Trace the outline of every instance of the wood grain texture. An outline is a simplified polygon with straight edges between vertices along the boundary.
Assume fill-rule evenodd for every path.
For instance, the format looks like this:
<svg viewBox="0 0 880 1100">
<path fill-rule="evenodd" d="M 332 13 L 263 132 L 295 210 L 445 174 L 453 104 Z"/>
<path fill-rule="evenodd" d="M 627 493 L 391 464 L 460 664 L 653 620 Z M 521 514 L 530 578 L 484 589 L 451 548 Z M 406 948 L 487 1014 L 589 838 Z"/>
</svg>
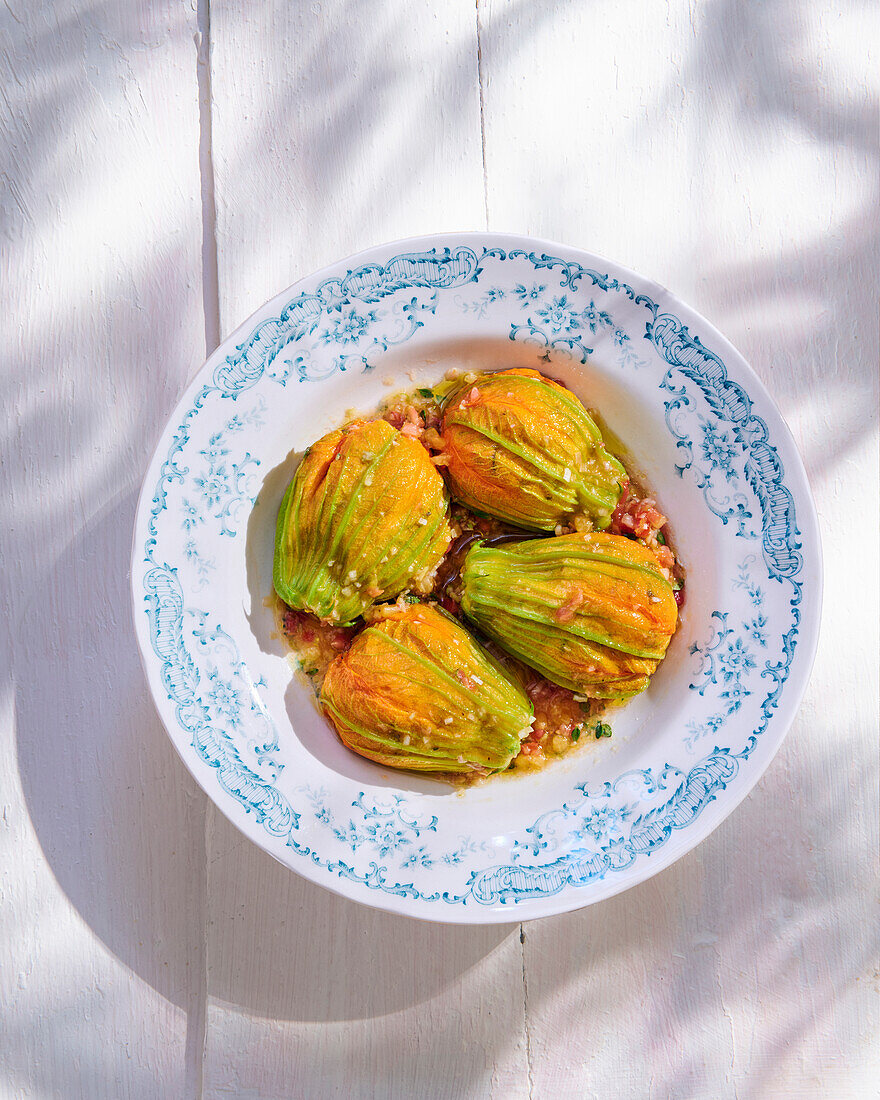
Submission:
<svg viewBox="0 0 880 1100">
<path fill-rule="evenodd" d="M 860 3 L 721 0 L 694 2 L 471 0 L 333 0 L 271 5 L 232 0 L 66 0 L 46 6 L 8 0 L 0 10 L 0 302 L 4 337 L 0 517 L 0 754 L 0 1096 L 275 1100 L 279 1097 L 620 1098 L 872 1098 L 880 1075 L 876 920 L 878 541 L 858 537 L 865 499 L 875 500 L 878 456 L 878 185 L 876 9 Z M 780 404 L 807 464 L 822 523 L 827 576 L 823 631 L 811 686 L 786 744 L 750 797 L 700 848 L 639 888 L 585 911 L 518 926 L 461 929 L 407 921 L 356 906 L 297 878 L 246 841 L 197 791 L 169 746 L 147 695 L 128 619 L 128 556 L 136 493 L 150 452 L 183 383 L 212 343 L 278 290 L 340 256 L 395 236 L 487 226 L 579 244 L 653 277 L 697 307 L 738 345 Z"/>
<path fill-rule="evenodd" d="M 216 191 L 221 320 L 227 333 L 272 295 L 324 265 L 375 243 L 437 229 L 480 229 L 484 224 L 475 7 L 467 0 L 376 0 L 368 4 L 347 0 L 272 6 L 258 11 L 237 1 L 213 0 L 212 11 L 213 149 Z"/>
<path fill-rule="evenodd" d="M 3 621 L 0 753 L 0 1093 L 5 1097 L 163 1098 L 196 1094 L 203 976 L 204 804 L 165 737 L 148 697 L 131 628 L 128 570 L 135 499 L 148 457 L 191 364 L 204 356 L 200 268 L 199 135 L 194 12 L 178 3 L 9 3 L 0 10 L 3 157 L 0 265 L 3 329 L 3 436 L 0 606 Z"/>
<path fill-rule="evenodd" d="M 352 903 L 298 878 L 244 839 L 220 814 L 212 811 L 208 835 L 209 867 L 208 1005 L 204 1096 L 262 1098 L 282 1096 L 359 1098 L 432 1096 L 442 1100 L 473 1097 L 519 1100 L 528 1096 L 519 927 L 456 928 L 390 915 Z"/>
</svg>

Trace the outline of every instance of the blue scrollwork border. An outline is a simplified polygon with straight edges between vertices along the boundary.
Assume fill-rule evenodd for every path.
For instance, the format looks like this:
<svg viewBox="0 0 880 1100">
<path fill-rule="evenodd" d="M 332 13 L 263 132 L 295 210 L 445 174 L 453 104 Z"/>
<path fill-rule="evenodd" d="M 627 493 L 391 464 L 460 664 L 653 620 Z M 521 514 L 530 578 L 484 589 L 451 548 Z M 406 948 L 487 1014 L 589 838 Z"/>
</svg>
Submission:
<svg viewBox="0 0 880 1100">
<path fill-rule="evenodd" d="M 145 553 L 144 597 L 152 647 L 160 663 L 160 675 L 177 720 L 202 762 L 215 769 L 221 788 L 273 836 L 326 872 L 387 894 L 427 902 L 497 905 L 553 896 L 570 887 L 581 887 L 631 867 L 637 859 L 657 852 L 677 830 L 686 829 L 735 778 L 777 709 L 795 655 L 801 618 L 803 556 L 793 497 L 784 483 L 784 468 L 763 421 L 743 387 L 729 378 L 726 366 L 680 319 L 619 279 L 554 255 L 519 249 L 484 248 L 480 255 L 464 246 L 400 254 L 384 264 L 369 263 L 320 282 L 313 290 L 298 293 L 276 317 L 263 320 L 213 371 L 211 382 L 200 387 L 174 435 L 151 499 Z M 680 778 L 671 797 L 662 805 L 633 821 L 628 837 L 612 839 L 601 848 L 574 848 L 552 862 L 491 866 L 472 873 L 462 893 L 424 893 L 411 882 L 396 882 L 384 864 L 372 860 L 364 872 L 341 860 L 326 859 L 299 836 L 300 817 L 262 767 L 248 765 L 199 693 L 199 672 L 187 644 L 221 647 L 243 668 L 236 644 L 218 625 L 208 630 L 206 613 L 186 607 L 176 568 L 156 558 L 159 545 L 157 521 L 166 507 L 168 487 L 189 472 L 181 462 L 193 422 L 211 396 L 235 399 L 267 374 L 283 386 L 291 372 L 273 369 L 282 352 L 313 331 L 321 317 L 355 302 L 374 303 L 408 289 L 430 293 L 427 303 L 403 303 L 404 328 L 393 342 L 405 341 L 423 324 L 418 309 L 435 309 L 438 293 L 478 280 L 488 261 L 503 263 L 526 260 L 535 270 L 558 274 L 560 287 L 575 291 L 583 280 L 604 291 L 619 293 L 647 311 L 644 336 L 669 366 L 660 386 L 667 394 L 667 422 L 682 455 L 681 475 L 693 465 L 693 444 L 676 426 L 676 413 L 693 401 L 686 384 L 693 385 L 745 455 L 744 476 L 760 505 L 762 552 L 771 579 L 790 588 L 791 625 L 782 638 L 782 659 L 766 663 L 760 675 L 769 683 L 758 725 L 740 752 L 717 746 Z M 261 714 L 267 733 L 262 755 L 269 758 L 275 747 L 269 715 Z M 721 513 L 704 485 L 707 504 L 725 522 L 737 512 Z M 540 820 L 525 831 L 539 835 Z M 645 782 L 657 783 L 649 772 L 642 772 Z M 583 798 L 602 798 L 582 789 Z M 344 356 L 333 369 L 345 369 Z"/>
</svg>

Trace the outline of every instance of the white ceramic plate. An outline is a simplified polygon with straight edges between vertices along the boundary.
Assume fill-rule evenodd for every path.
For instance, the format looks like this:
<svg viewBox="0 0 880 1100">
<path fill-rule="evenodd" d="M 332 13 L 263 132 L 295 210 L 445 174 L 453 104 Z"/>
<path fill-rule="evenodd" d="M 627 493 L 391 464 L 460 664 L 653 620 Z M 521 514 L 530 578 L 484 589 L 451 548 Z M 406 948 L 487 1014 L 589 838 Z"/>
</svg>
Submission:
<svg viewBox="0 0 880 1100">
<path fill-rule="evenodd" d="M 451 234 L 382 245 L 309 277 L 265 305 L 213 354 L 180 401 L 150 463 L 137 513 L 132 572 L 135 625 L 156 707 L 184 761 L 212 800 L 245 834 L 291 869 L 354 900 L 416 917 L 447 922 L 488 923 L 531 918 L 584 906 L 641 882 L 695 846 L 746 796 L 776 752 L 801 698 L 815 651 L 821 604 L 821 561 L 816 517 L 801 461 L 777 409 L 742 357 L 711 325 L 660 287 L 598 257 L 548 242 L 491 234 Z M 686 600 L 678 632 L 648 691 L 613 714 L 614 738 L 589 744 L 535 775 L 501 777 L 468 791 L 383 768 L 346 751 L 319 713 L 309 689 L 293 674 L 264 601 L 271 591 L 272 545 L 277 507 L 303 448 L 341 422 L 347 409 L 370 410 L 394 386 L 431 385 L 450 367 L 487 368 L 533 366 L 561 379 L 627 444 L 630 461 L 659 498 L 687 572 Z"/>
</svg>

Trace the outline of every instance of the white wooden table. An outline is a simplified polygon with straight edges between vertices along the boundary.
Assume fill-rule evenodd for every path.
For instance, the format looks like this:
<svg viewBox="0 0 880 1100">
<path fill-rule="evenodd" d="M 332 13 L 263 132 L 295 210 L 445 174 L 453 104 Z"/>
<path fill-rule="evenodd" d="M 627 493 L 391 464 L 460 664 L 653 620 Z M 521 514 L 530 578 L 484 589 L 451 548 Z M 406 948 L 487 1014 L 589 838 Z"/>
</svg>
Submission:
<svg viewBox="0 0 880 1100">
<path fill-rule="evenodd" d="M 293 1098 L 871 1097 L 878 1091 L 877 909 L 877 498 L 878 8 L 857 1 L 710 0 L 294 0 L 5 1 L 0 9 L 3 395 L 0 764 L 0 1097 Z M 704 845 L 640 888 L 580 912 L 527 925 L 455 929 L 383 915 L 333 897 L 273 863 L 213 810 L 178 762 L 147 695 L 130 623 L 127 571 L 135 499 L 148 456 L 185 381 L 211 348 L 269 296 L 324 264 L 375 242 L 433 230 L 486 228 L 541 235 L 602 253 L 666 284 L 732 337 L 774 394 L 798 440 L 819 505 L 827 567 L 825 625 L 810 690 L 784 748 L 751 796 Z"/>
</svg>

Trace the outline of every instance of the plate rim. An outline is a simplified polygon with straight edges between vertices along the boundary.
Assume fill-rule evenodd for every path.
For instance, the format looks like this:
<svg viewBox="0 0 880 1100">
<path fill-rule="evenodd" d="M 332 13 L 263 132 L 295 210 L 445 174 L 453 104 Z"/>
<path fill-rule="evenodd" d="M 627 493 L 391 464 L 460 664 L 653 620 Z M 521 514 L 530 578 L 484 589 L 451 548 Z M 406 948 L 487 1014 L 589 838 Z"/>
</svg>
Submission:
<svg viewBox="0 0 880 1100">
<path fill-rule="evenodd" d="M 705 317 L 658 282 L 584 248 L 539 237 L 497 231 L 451 230 L 379 242 L 308 273 L 264 302 L 227 335 L 196 370 L 190 372 L 157 438 L 145 470 L 135 509 L 130 562 L 130 612 L 144 675 L 159 719 L 184 766 L 214 806 L 244 835 L 282 866 L 334 894 L 375 909 L 428 922 L 461 925 L 513 924 L 585 908 L 646 882 L 697 847 L 731 815 L 759 783 L 788 734 L 809 683 L 819 642 L 824 592 L 823 550 L 817 510 L 805 465 L 789 425 L 766 386 L 737 347 Z M 802 656 L 772 719 L 761 740 L 762 753 L 750 756 L 748 777 L 741 790 L 715 801 L 715 815 L 703 813 L 675 843 L 669 841 L 629 875 L 610 876 L 591 882 L 589 892 L 580 897 L 576 886 L 549 896 L 470 907 L 429 908 L 423 900 L 369 889 L 356 881 L 333 876 L 305 859 L 296 864 L 284 860 L 270 847 L 269 836 L 249 817 L 233 818 L 233 807 L 220 800 L 186 755 L 177 724 L 166 719 L 168 698 L 149 662 L 155 654 L 145 626 L 142 606 L 143 594 L 135 589 L 135 577 L 142 564 L 140 530 L 145 506 L 151 498 L 163 455 L 191 394 L 199 389 L 205 378 L 273 309 L 310 285 L 386 253 L 475 245 L 521 248 L 560 254 L 592 268 L 613 270 L 615 277 L 637 285 L 663 308 L 691 326 L 698 322 L 700 335 L 728 368 L 731 357 L 749 385 L 748 393 L 759 398 L 774 419 L 774 443 L 784 442 L 794 462 L 786 462 L 784 482 L 798 503 L 797 521 L 803 548 L 809 547 L 814 556 L 815 576 L 810 576 L 812 600 L 804 605 L 798 641 Z"/>
</svg>

